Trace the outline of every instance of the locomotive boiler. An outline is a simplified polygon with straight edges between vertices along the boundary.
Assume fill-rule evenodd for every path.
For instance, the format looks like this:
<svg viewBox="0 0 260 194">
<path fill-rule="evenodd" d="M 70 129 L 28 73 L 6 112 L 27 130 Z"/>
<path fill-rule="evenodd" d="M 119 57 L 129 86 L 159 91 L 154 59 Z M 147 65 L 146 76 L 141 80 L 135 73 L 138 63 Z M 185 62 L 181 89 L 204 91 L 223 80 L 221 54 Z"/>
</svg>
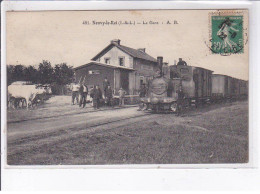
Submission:
<svg viewBox="0 0 260 194">
<path fill-rule="evenodd" d="M 148 89 L 146 97 L 140 99 L 143 104 L 144 109 L 150 109 L 157 112 L 162 110 L 165 111 L 167 110 L 175 112 L 177 111 L 177 97 L 178 99 L 177 91 L 179 87 L 181 84 L 181 79 L 179 78 L 171 79 L 163 74 L 162 68 L 163 64 L 163 57 L 157 57 L 157 62 L 158 68 L 153 79 L 148 82 Z"/>
</svg>

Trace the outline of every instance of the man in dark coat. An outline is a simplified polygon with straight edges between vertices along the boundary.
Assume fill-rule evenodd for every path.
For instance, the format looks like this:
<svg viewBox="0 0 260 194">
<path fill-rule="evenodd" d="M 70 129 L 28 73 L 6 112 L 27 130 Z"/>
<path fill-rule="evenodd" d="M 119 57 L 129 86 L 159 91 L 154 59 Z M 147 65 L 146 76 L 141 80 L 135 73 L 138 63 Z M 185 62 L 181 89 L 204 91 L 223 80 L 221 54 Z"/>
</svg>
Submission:
<svg viewBox="0 0 260 194">
<path fill-rule="evenodd" d="M 145 84 L 142 84 L 140 88 L 139 97 L 145 97 L 147 92 L 147 89 Z"/>
<path fill-rule="evenodd" d="M 184 99 L 184 93 L 181 85 L 180 85 L 178 90 L 176 91 L 178 95 L 177 104 L 178 114 L 179 114 L 182 108 Z"/>
<path fill-rule="evenodd" d="M 113 106 L 113 92 L 111 86 L 109 85 L 106 91 L 106 97 L 105 95 L 107 105 L 109 106 Z"/>
<path fill-rule="evenodd" d="M 139 95 L 140 99 L 141 98 L 145 97 L 147 92 L 147 89 L 145 85 L 146 84 L 142 84 L 140 88 Z M 142 106 L 144 106 L 142 102 L 141 104 L 140 102 L 138 111 L 142 110 L 144 107 Z"/>
<path fill-rule="evenodd" d="M 93 99 L 93 103 L 94 109 L 99 109 L 100 105 L 100 99 L 102 99 L 102 92 L 98 85 L 96 86 L 94 86 L 94 90 L 93 88 L 91 96 Z"/>
<path fill-rule="evenodd" d="M 106 76 L 103 82 L 103 84 L 104 96 L 106 96 L 106 91 L 107 93 L 108 86 L 110 86 L 110 82 L 108 80 Z"/>
<path fill-rule="evenodd" d="M 88 88 L 86 84 L 81 84 L 80 88 L 79 89 L 80 97 L 79 106 L 80 108 L 82 104 L 83 106 L 82 107 L 84 108 L 86 104 L 86 100 L 88 92 Z"/>
</svg>

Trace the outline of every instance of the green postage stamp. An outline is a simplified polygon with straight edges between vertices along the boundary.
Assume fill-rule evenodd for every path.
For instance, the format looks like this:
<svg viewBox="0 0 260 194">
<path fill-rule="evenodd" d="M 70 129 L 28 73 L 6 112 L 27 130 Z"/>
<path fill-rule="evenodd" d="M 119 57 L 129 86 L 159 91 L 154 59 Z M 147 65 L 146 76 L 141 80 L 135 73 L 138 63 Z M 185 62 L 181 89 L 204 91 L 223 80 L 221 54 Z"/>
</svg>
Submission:
<svg viewBox="0 0 260 194">
<path fill-rule="evenodd" d="M 244 53 L 244 48 L 243 19 L 243 15 L 211 15 L 210 21 L 211 23 L 211 49 L 212 53 L 224 55 L 227 55 L 239 53 Z"/>
</svg>

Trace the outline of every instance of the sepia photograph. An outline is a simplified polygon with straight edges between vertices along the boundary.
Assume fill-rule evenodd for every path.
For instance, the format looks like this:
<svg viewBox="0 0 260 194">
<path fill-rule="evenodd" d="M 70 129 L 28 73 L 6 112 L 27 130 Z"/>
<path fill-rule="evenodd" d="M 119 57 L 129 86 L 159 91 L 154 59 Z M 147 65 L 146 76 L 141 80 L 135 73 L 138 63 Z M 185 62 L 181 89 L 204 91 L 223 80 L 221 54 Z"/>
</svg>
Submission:
<svg viewBox="0 0 260 194">
<path fill-rule="evenodd" d="M 46 11 L 6 11 L 6 112 L 7 116 L 6 135 L 6 162 L 8 166 L 63 165 L 117 165 L 162 164 L 245 164 L 249 162 L 249 91 L 249 16 L 248 9 L 195 9 L 191 10 L 146 10 Z"/>
</svg>

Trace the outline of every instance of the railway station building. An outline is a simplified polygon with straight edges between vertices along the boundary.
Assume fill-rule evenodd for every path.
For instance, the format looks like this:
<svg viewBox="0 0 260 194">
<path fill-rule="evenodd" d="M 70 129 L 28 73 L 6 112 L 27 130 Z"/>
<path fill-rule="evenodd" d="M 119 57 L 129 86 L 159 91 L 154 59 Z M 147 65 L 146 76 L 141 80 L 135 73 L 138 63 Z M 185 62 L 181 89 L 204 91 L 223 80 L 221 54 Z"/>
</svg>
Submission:
<svg viewBox="0 0 260 194">
<path fill-rule="evenodd" d="M 103 82 L 105 78 L 107 78 L 113 90 L 115 95 L 118 95 L 118 90 L 122 87 L 127 93 L 127 95 L 137 95 L 139 90 L 142 83 L 146 83 L 153 78 L 155 69 L 157 68 L 157 60 L 151 56 L 146 53 L 145 48 L 138 49 L 134 49 L 126 46 L 121 45 L 119 38 L 111 41 L 109 45 L 102 50 L 87 63 L 78 67 L 74 68 L 75 72 L 75 78 L 77 82 L 78 82 L 85 77 L 85 80 L 89 88 L 95 85 L 99 85 L 103 91 Z"/>
</svg>

